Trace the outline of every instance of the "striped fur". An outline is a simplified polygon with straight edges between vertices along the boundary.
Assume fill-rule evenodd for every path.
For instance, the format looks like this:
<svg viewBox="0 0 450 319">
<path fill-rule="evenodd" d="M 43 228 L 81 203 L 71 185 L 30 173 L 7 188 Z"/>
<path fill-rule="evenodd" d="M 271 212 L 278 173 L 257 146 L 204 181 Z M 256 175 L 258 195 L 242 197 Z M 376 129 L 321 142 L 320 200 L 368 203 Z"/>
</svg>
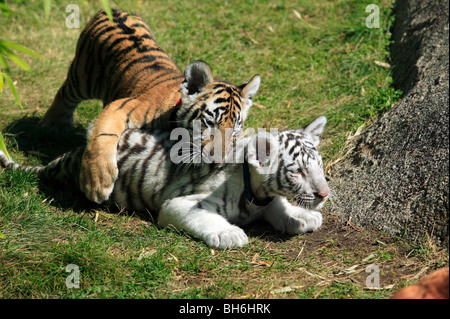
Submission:
<svg viewBox="0 0 450 319">
<path fill-rule="evenodd" d="M 151 134 L 142 130 L 134 129 L 127 129 L 118 143 L 118 160 L 119 174 L 109 202 L 130 210 L 149 211 L 154 212 L 160 226 L 172 225 L 179 229 L 184 229 L 213 247 L 226 248 L 242 246 L 247 242 L 247 237 L 241 228 L 235 225 L 244 225 L 258 218 L 263 218 L 273 225 L 276 230 L 293 234 L 316 230 L 321 225 L 322 217 L 316 210 L 321 208 L 328 195 L 329 191 L 323 172 L 321 158 L 317 150 L 318 138 L 325 124 L 325 118 L 319 117 L 304 129 L 283 131 L 274 136 L 275 141 L 279 146 L 278 152 L 268 166 L 271 173 L 264 171 L 263 160 L 253 147 L 251 141 L 269 142 L 268 136 L 259 134 L 238 140 L 236 152 L 237 158 L 246 159 L 249 165 L 250 181 L 255 197 L 259 199 L 274 197 L 272 201 L 265 206 L 257 206 L 246 200 L 242 163 L 230 163 L 225 165 L 207 164 L 185 167 L 172 163 L 168 154 L 174 143 L 169 138 L 169 132 L 155 131 Z M 78 149 L 55 160 L 46 167 L 35 168 L 23 167 L 45 176 L 67 182 L 72 174 L 76 179 L 82 152 Z M 0 153 L 0 164 L 15 169 L 22 168 Z M 292 205 L 289 201 L 295 201 L 299 206 Z"/>
<path fill-rule="evenodd" d="M 256 75 L 249 82 L 237 87 L 225 82 L 214 81 L 210 67 L 204 61 L 196 61 L 189 65 L 183 75 L 164 51 L 158 45 L 149 28 L 140 17 L 113 9 L 113 23 L 109 20 L 104 11 L 100 11 L 87 23 L 78 40 L 75 57 L 70 66 L 66 80 L 57 93 L 51 106 L 42 119 L 43 125 L 60 128 L 70 127 L 73 122 L 73 113 L 80 102 L 87 99 L 99 99 L 103 101 L 105 108 L 96 119 L 89 136 L 87 147 L 83 157 L 80 174 L 80 187 L 89 199 L 98 202 L 106 200 L 109 196 L 117 176 L 116 151 L 119 138 L 126 129 L 147 127 L 151 129 L 159 128 L 166 129 L 177 125 L 189 128 L 193 120 L 201 120 L 204 129 L 214 127 L 221 131 L 223 138 L 227 127 L 239 131 L 251 105 L 251 97 L 256 93 L 261 79 Z M 206 138 L 201 142 L 204 146 L 209 144 L 210 140 Z M 229 145 L 223 142 L 225 155 Z M 181 105 L 174 107 L 180 99 Z"/>
</svg>

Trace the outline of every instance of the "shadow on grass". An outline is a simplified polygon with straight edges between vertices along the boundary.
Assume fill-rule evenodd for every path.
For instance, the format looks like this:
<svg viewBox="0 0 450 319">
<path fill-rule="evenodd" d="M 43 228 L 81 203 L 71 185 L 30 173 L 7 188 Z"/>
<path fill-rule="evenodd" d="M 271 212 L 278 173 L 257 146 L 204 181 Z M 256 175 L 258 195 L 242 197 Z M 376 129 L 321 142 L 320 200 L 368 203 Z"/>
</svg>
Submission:
<svg viewBox="0 0 450 319">
<path fill-rule="evenodd" d="M 282 234 L 273 229 L 271 225 L 264 221 L 257 221 L 247 226 L 243 227 L 247 235 L 251 238 L 258 238 L 264 242 L 268 242 L 279 243 L 288 241 L 292 239 L 295 235 Z"/>
<path fill-rule="evenodd" d="M 85 144 L 85 137 L 86 131 L 81 127 L 75 127 L 71 130 L 65 133 L 57 133 L 47 128 L 43 127 L 39 124 L 40 117 L 30 116 L 25 116 L 10 123 L 3 131 L 3 136 L 11 137 L 12 142 L 14 148 L 21 152 L 39 158 L 43 165 L 45 165 L 56 157 Z"/>
<path fill-rule="evenodd" d="M 31 116 L 27 115 L 10 123 L 3 131 L 3 135 L 9 140 L 10 147 L 30 157 L 38 158 L 40 161 L 32 161 L 32 165 L 45 165 L 57 157 L 69 151 L 85 144 L 85 130 L 81 127 L 76 127 L 64 133 L 57 133 L 47 128 L 42 127 L 39 123 L 40 117 Z M 47 197 L 52 198 L 52 205 L 60 209 L 65 210 L 69 209 L 77 213 L 81 213 L 90 210 L 102 207 L 85 198 L 84 194 L 70 180 L 66 183 L 62 184 L 40 179 L 38 187 L 41 192 Z"/>
</svg>

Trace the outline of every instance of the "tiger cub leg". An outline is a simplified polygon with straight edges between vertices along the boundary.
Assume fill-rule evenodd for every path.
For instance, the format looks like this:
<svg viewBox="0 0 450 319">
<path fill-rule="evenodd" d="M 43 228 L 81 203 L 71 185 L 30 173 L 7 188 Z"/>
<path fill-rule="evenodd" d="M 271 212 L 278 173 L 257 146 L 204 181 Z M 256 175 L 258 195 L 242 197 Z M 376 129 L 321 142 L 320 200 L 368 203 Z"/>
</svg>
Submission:
<svg viewBox="0 0 450 319">
<path fill-rule="evenodd" d="M 65 81 L 58 91 L 54 99 L 52 104 L 44 116 L 41 120 L 41 125 L 55 128 L 59 130 L 69 130 L 73 124 L 74 112 L 79 103 L 84 100 L 91 98 L 95 98 L 97 96 L 90 96 L 93 94 L 88 94 L 87 80 L 84 74 L 84 64 L 79 61 L 80 59 L 76 56 L 72 62 L 67 73 L 67 77 Z"/>
<path fill-rule="evenodd" d="M 322 216 L 320 212 L 310 210 L 290 204 L 286 198 L 276 197 L 266 210 L 264 213 L 263 218 L 267 221 L 278 231 L 282 233 L 287 233 L 291 235 L 309 232 L 317 230 L 322 225 Z"/>
<path fill-rule="evenodd" d="M 116 180 L 118 176 L 117 161 L 117 148 L 120 136 L 127 129 L 129 124 L 134 127 L 141 127 L 143 123 L 139 122 L 144 120 L 146 108 L 140 108 L 141 104 L 135 99 L 128 98 L 115 101 L 106 106 L 96 119 L 92 128 L 89 134 L 87 145 L 84 153 L 82 159 L 80 174 L 80 188 L 85 194 L 87 198 L 97 203 L 101 203 L 107 200 L 112 192 Z"/>
<path fill-rule="evenodd" d="M 72 127 L 74 118 L 73 115 L 77 105 L 83 100 L 73 92 L 75 90 L 71 87 L 70 82 L 66 80 L 57 93 L 54 99 L 52 104 L 40 122 L 44 126 L 55 128 L 59 130 L 68 130 Z"/>
<path fill-rule="evenodd" d="M 244 246 L 248 241 L 247 236 L 242 229 L 229 223 L 225 218 L 214 211 L 208 204 L 204 202 L 196 195 L 190 195 L 192 196 L 180 197 L 165 201 L 159 213 L 158 222 L 161 227 L 165 227 L 172 225 L 177 229 L 186 231 L 205 242 L 208 246 L 221 249 L 226 249 Z"/>
</svg>

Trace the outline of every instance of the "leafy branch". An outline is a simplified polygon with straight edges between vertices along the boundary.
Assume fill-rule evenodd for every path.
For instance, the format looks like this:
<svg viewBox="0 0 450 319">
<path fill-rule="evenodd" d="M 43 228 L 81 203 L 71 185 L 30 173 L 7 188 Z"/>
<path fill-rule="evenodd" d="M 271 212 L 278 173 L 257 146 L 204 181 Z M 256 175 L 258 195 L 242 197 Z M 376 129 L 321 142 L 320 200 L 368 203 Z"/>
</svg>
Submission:
<svg viewBox="0 0 450 319">
<path fill-rule="evenodd" d="M 30 55 L 36 57 L 40 57 L 40 55 L 34 51 L 16 43 L 8 41 L 0 40 L 0 97 L 3 93 L 4 84 L 7 83 L 16 101 L 22 110 L 23 108 L 22 103 L 15 87 L 12 79 L 9 74 L 10 68 L 9 70 L 8 60 L 12 61 L 15 64 L 24 70 L 29 72 L 30 68 L 29 65 L 22 60 L 15 52 L 19 52 Z M 10 158 L 6 148 L 2 134 L 0 132 L 0 149 L 5 153 L 8 158 Z"/>
</svg>

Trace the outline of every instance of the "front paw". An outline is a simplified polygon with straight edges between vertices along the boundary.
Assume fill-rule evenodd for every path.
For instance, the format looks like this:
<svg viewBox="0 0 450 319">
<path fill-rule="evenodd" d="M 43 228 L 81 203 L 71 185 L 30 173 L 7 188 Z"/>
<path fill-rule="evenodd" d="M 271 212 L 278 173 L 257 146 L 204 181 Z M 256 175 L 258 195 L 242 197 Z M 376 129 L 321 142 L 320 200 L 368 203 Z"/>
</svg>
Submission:
<svg viewBox="0 0 450 319">
<path fill-rule="evenodd" d="M 291 235 L 297 234 L 301 234 L 303 233 L 316 231 L 322 224 L 322 216 L 320 212 L 314 211 L 309 211 L 305 210 L 295 214 L 291 214 L 286 221 L 286 232 Z"/>
<path fill-rule="evenodd" d="M 88 199 L 100 204 L 108 199 L 113 190 L 115 182 L 118 176 L 118 170 L 115 161 L 109 161 L 98 158 L 95 160 L 83 160 L 80 175 L 80 189 L 85 194 Z"/>
<path fill-rule="evenodd" d="M 222 230 L 216 231 L 211 232 L 205 235 L 203 238 L 207 245 L 214 248 L 225 249 L 229 249 L 238 247 L 242 247 L 243 245 L 247 244 L 248 240 L 247 236 L 242 229 L 236 226 L 231 226 L 230 228 Z"/>
</svg>

